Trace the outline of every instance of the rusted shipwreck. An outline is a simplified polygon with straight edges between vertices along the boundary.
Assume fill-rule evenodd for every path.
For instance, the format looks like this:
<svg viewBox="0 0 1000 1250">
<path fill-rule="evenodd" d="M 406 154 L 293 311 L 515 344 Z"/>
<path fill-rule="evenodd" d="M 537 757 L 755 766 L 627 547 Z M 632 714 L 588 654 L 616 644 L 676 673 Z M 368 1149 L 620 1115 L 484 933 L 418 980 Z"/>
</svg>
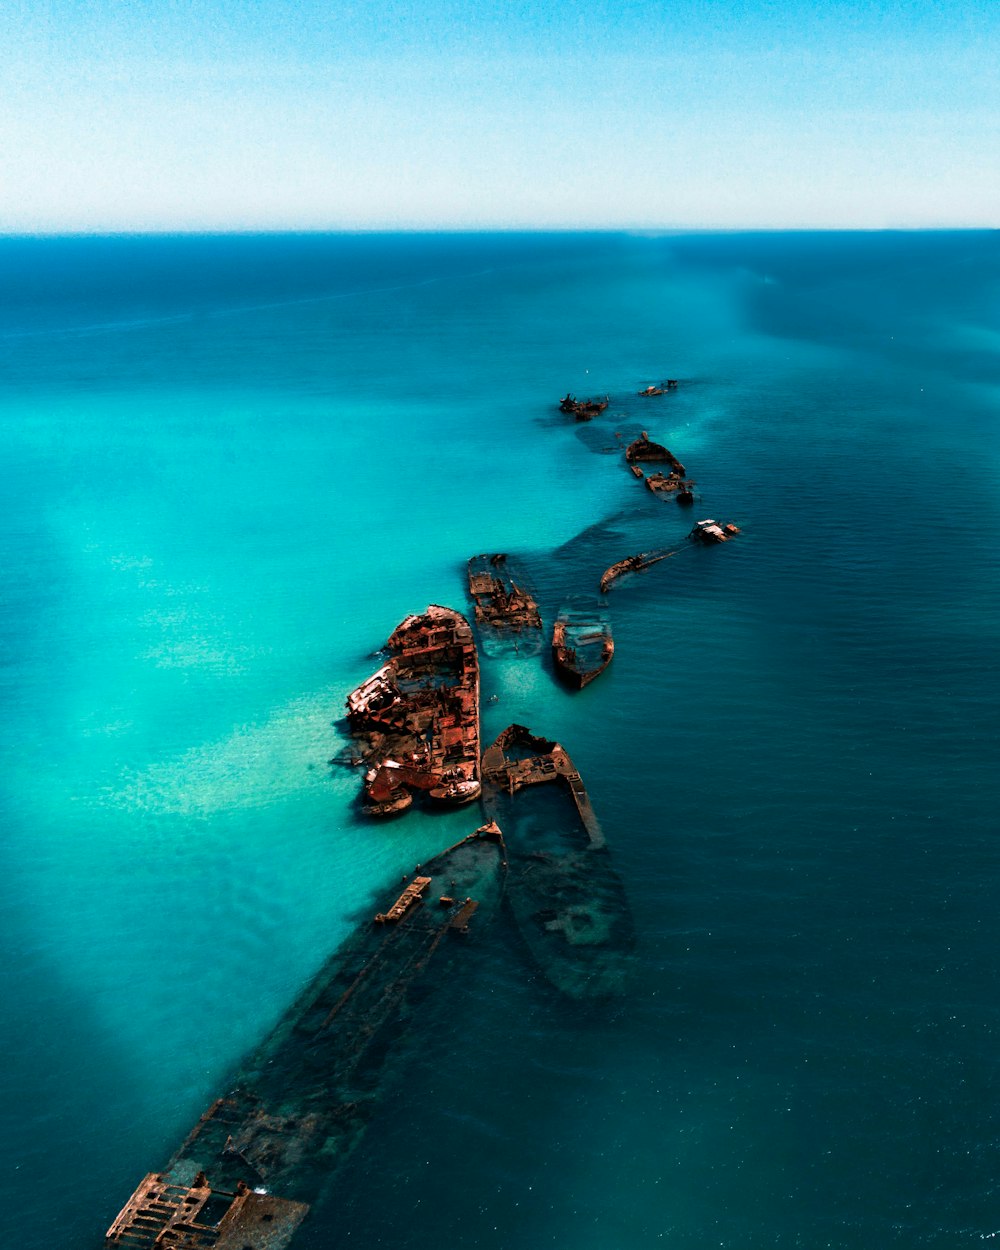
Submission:
<svg viewBox="0 0 1000 1250">
<path fill-rule="evenodd" d="M 645 477 L 645 484 L 648 489 L 655 494 L 675 494 L 678 502 L 693 502 L 692 482 L 676 471 L 672 471 L 667 474 L 656 472 Z"/>
<path fill-rule="evenodd" d="M 608 667 L 614 654 L 614 643 L 610 625 L 606 617 L 597 606 L 572 603 L 564 606 L 554 624 L 552 642 L 553 656 L 557 674 L 571 686 L 581 689 L 590 683 Z"/>
<path fill-rule="evenodd" d="M 733 523 L 721 523 L 711 519 L 705 519 L 697 522 L 688 536 L 693 542 L 703 545 L 711 545 L 728 541 L 740 532 L 739 527 Z"/>
<path fill-rule="evenodd" d="M 626 557 L 609 567 L 603 574 L 600 581 L 600 587 L 601 593 L 606 593 L 619 578 L 626 574 L 642 571 L 663 560 L 676 554 L 674 550 L 665 550 L 640 553 Z"/>
<path fill-rule="evenodd" d="M 433 801 L 450 804 L 466 803 L 479 797 L 479 667 L 471 628 L 463 616 L 449 608 L 431 605 L 424 613 L 407 617 L 393 632 L 388 641 L 390 661 L 348 695 L 346 702 L 351 732 L 361 745 L 359 758 L 368 765 L 364 783 L 363 808 L 367 815 L 386 816 L 406 810 L 413 802 L 413 791 L 424 791 Z"/>
<path fill-rule="evenodd" d="M 501 657 L 512 652 L 525 656 L 536 655 L 543 646 L 542 622 L 538 605 L 519 572 L 516 581 L 514 564 L 506 553 L 487 553 L 468 560 L 467 573 L 469 593 L 474 603 L 474 613 L 485 653 L 494 657 Z"/>
<path fill-rule="evenodd" d="M 686 471 L 684 466 L 673 453 L 663 445 L 650 440 L 646 431 L 642 431 L 639 437 L 631 442 L 626 448 L 625 455 L 627 463 L 631 465 L 643 463 L 655 463 L 664 462 L 670 465 L 671 470 L 683 478 Z"/>
<path fill-rule="evenodd" d="M 677 388 L 678 383 L 676 379 L 668 379 L 657 385 L 650 385 L 636 393 L 641 397 L 653 397 L 663 395 L 669 390 L 673 390 Z"/>
<path fill-rule="evenodd" d="M 577 400 L 568 392 L 565 397 L 559 402 L 559 411 L 574 416 L 577 421 L 589 421 L 607 409 L 609 405 L 609 399 L 606 395 L 603 399 L 596 400 L 589 398 L 585 400 Z"/>
<path fill-rule="evenodd" d="M 226 1094 L 209 1107 L 162 1171 L 146 1175 L 107 1231 L 104 1250 L 285 1250 L 309 1209 L 362 1134 L 379 1093 L 380 1082 L 402 1014 L 411 1015 L 410 990 L 421 984 L 420 1011 L 438 1028 L 433 996 L 423 990 L 446 981 L 454 961 L 471 957 L 466 938 L 471 925 L 474 937 L 498 906 L 505 886 L 507 854 L 501 830 L 491 822 L 422 866 L 404 888 L 392 890 L 375 916 L 364 921 L 325 965 L 266 1040 L 243 1065 Z"/>
<path fill-rule="evenodd" d="M 624 992 L 631 964 L 635 933 L 628 902 L 582 780 L 568 753 L 560 744 L 533 735 L 525 726 L 510 725 L 483 754 L 484 806 L 504 824 L 509 867 L 507 901 L 526 944 L 547 979 L 566 995 L 578 999 L 612 996 Z"/>
</svg>

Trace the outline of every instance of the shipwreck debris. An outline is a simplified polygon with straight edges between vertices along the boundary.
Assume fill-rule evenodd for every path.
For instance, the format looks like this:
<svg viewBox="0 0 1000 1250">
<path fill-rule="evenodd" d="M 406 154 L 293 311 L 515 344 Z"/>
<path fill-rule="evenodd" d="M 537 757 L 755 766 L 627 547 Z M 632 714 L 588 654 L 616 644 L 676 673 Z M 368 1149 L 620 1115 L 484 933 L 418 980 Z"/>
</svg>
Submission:
<svg viewBox="0 0 1000 1250">
<path fill-rule="evenodd" d="M 422 866 L 405 907 L 401 898 L 355 930 L 329 960 L 259 1048 L 244 1063 L 227 1092 L 202 1115 L 162 1172 L 147 1174 L 106 1233 L 105 1250 L 284 1250 L 308 1211 L 361 1136 L 379 1093 L 381 1072 L 403 1013 L 411 1011 L 410 992 L 415 983 L 446 984 L 448 966 L 464 952 L 472 918 L 478 931 L 498 907 L 506 880 L 507 852 L 500 828 L 491 821 Z M 442 895 L 437 908 L 422 904 L 428 892 Z M 422 993 L 419 1012 L 429 1010 Z"/>
<path fill-rule="evenodd" d="M 393 632 L 388 641 L 390 661 L 347 696 L 347 711 L 352 734 L 364 744 L 360 754 L 369 765 L 364 782 L 364 813 L 383 817 L 404 811 L 412 804 L 413 790 L 423 791 L 434 801 L 452 804 L 470 802 L 479 796 L 479 667 L 472 631 L 464 617 L 450 609 L 433 604 L 422 614 L 408 616 Z"/>
<path fill-rule="evenodd" d="M 606 669 L 614 655 L 614 644 L 610 624 L 597 604 L 586 606 L 568 603 L 559 613 L 553 628 L 552 645 L 555 667 L 560 676 L 572 686 L 581 689 L 590 683 Z"/>
<path fill-rule="evenodd" d="M 614 869 L 603 834 L 580 775 L 566 750 L 558 743 L 535 736 L 525 726 L 510 725 L 483 754 L 484 806 L 503 816 L 509 863 L 507 901 L 528 947 L 547 979 L 565 994 L 578 999 L 622 994 L 630 967 L 634 938 L 632 918 L 622 883 Z"/>
</svg>

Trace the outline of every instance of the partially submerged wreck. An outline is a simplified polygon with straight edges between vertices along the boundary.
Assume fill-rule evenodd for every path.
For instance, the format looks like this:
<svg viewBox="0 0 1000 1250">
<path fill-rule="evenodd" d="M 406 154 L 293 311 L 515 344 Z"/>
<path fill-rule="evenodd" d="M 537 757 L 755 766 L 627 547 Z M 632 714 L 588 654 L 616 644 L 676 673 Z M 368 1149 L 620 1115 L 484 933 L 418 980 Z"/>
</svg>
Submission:
<svg viewBox="0 0 1000 1250">
<path fill-rule="evenodd" d="M 514 580 L 510 559 L 505 553 L 481 554 L 469 560 L 467 570 L 469 592 L 475 606 L 475 619 L 487 654 L 502 656 L 513 650 L 522 655 L 534 655 L 540 651 L 543 643 L 541 615 L 536 601 L 523 582 Z"/>
<path fill-rule="evenodd" d="M 588 399 L 578 401 L 568 392 L 565 397 L 560 401 L 559 408 L 561 412 L 572 415 L 579 421 L 587 421 L 592 419 L 608 408 L 610 399 L 606 396 L 601 400 Z"/>
<path fill-rule="evenodd" d="M 734 523 L 720 523 L 711 519 L 705 519 L 697 522 L 688 536 L 694 542 L 705 545 L 710 545 L 728 541 L 741 531 Z"/>
<path fill-rule="evenodd" d="M 669 464 L 672 470 L 683 478 L 686 471 L 684 465 L 664 445 L 651 441 L 646 431 L 642 431 L 640 436 L 628 445 L 625 452 L 626 460 L 629 464 L 650 463 L 664 462 Z"/>
<path fill-rule="evenodd" d="M 432 604 L 425 613 L 408 616 L 393 632 L 388 641 L 390 661 L 348 695 L 346 702 L 352 734 L 363 743 L 362 757 L 369 766 L 364 783 L 364 812 L 373 816 L 393 815 L 410 807 L 414 790 L 424 791 L 434 801 L 453 804 L 469 802 L 479 797 L 479 661 L 471 629 L 464 617 L 451 609 Z"/>
<path fill-rule="evenodd" d="M 647 475 L 645 479 L 645 484 L 648 489 L 655 494 L 664 494 L 677 493 L 679 498 L 681 491 L 689 495 L 694 483 L 684 478 L 682 474 L 674 470 L 667 474 L 660 472 Z"/>
<path fill-rule="evenodd" d="M 552 647 L 556 670 L 567 683 L 580 689 L 589 684 L 606 669 L 614 655 L 614 644 L 610 624 L 597 605 L 587 607 L 571 604 L 563 607 L 553 627 Z"/>
<path fill-rule="evenodd" d="M 674 550 L 640 553 L 629 556 L 611 566 L 603 573 L 600 583 L 601 593 L 606 593 L 616 580 L 628 573 L 639 572 L 659 562 L 676 554 Z"/>
<path fill-rule="evenodd" d="M 450 964 L 471 950 L 463 939 L 471 925 L 478 930 L 500 904 L 506 877 L 506 849 L 500 829 L 491 822 L 420 867 L 413 880 L 387 894 L 383 910 L 364 922 L 327 962 L 268 1038 L 243 1065 L 226 1094 L 207 1109 L 162 1172 L 147 1174 L 108 1230 L 105 1250 L 283 1250 L 340 1163 L 359 1140 L 379 1092 L 379 1081 L 412 986 L 439 983 Z M 430 1010 L 421 995 L 421 1011 Z"/>
<path fill-rule="evenodd" d="M 514 724 L 503 731 L 483 755 L 484 805 L 504 821 L 509 866 L 507 900 L 525 942 L 547 979 L 568 996 L 579 999 L 609 996 L 624 992 L 634 944 L 633 924 L 624 888 L 612 864 L 606 843 L 582 780 L 566 750 L 559 744 L 533 735 L 526 727 Z"/>
<path fill-rule="evenodd" d="M 651 397 L 663 395 L 669 390 L 673 390 L 677 388 L 678 383 L 676 379 L 668 379 L 658 385 L 650 385 L 636 393 L 641 397 Z"/>
</svg>

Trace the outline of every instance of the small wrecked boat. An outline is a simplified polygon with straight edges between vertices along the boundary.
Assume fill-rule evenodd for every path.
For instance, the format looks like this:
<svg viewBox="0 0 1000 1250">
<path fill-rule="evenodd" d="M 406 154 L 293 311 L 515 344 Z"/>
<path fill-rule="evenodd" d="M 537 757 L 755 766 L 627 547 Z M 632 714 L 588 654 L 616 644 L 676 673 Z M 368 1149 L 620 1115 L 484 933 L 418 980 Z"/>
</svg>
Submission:
<svg viewBox="0 0 1000 1250">
<path fill-rule="evenodd" d="M 521 575 L 515 580 L 516 565 L 505 553 L 481 554 L 468 560 L 467 573 L 469 593 L 475 605 L 474 612 L 484 652 L 497 659 L 513 653 L 523 656 L 533 656 L 540 652 L 544 642 L 541 617 L 537 602 L 526 586 Z"/>
<path fill-rule="evenodd" d="M 563 607 L 554 624 L 552 642 L 554 661 L 557 672 L 567 683 L 579 689 L 589 684 L 606 669 L 614 655 L 614 644 L 610 624 L 596 604 L 589 606 L 570 604 Z"/>
<path fill-rule="evenodd" d="M 507 903 L 529 950 L 547 979 L 570 998 L 583 999 L 619 995 L 626 989 L 635 939 L 632 918 L 623 885 L 615 869 L 581 777 L 562 745 L 536 736 L 523 726 L 511 725 L 488 747 L 483 756 L 484 804 L 492 816 L 503 819 L 508 862 Z"/>
<path fill-rule="evenodd" d="M 559 410 L 564 413 L 572 415 L 579 421 L 586 421 L 592 419 L 608 408 L 610 399 L 606 396 L 603 400 L 586 399 L 578 401 L 568 393 L 559 403 Z"/>
<path fill-rule="evenodd" d="M 711 519 L 697 521 L 688 537 L 694 542 L 705 545 L 710 545 L 728 541 L 740 532 L 740 528 L 733 523 L 720 523 Z"/>
<path fill-rule="evenodd" d="M 107 1231 L 104 1247 L 125 1250 L 284 1250 L 309 1210 L 360 1138 L 380 1093 L 380 1084 L 405 1014 L 410 1030 L 424 1018 L 435 1029 L 443 1024 L 426 989 L 452 982 L 455 961 L 471 958 L 470 928 L 476 938 L 501 901 L 506 879 L 506 849 L 500 829 L 491 822 L 424 864 L 387 894 L 380 910 L 359 924 L 291 1007 L 265 1042 L 246 1060 L 225 1093 L 206 1110 L 162 1171 L 147 1174 Z M 419 983 L 419 1008 L 409 992 Z"/>
<path fill-rule="evenodd" d="M 642 571 L 663 560 L 676 554 L 675 550 L 638 553 L 627 557 L 609 567 L 603 574 L 600 581 L 600 589 L 602 594 L 607 592 L 614 583 L 625 574 Z"/>
</svg>

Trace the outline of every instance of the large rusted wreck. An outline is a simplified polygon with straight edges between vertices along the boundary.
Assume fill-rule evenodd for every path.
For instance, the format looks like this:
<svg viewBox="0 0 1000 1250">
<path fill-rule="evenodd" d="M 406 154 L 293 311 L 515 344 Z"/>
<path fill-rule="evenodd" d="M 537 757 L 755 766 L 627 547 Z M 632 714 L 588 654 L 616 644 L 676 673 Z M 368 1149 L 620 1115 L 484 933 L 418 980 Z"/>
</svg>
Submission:
<svg viewBox="0 0 1000 1250">
<path fill-rule="evenodd" d="M 663 560 L 676 554 L 675 550 L 640 553 L 626 557 L 609 567 L 603 574 L 600 581 L 600 589 L 602 594 L 607 592 L 618 579 L 626 574 L 642 571 Z"/>
<path fill-rule="evenodd" d="M 559 407 L 561 412 L 574 416 L 577 421 L 589 421 L 607 409 L 609 405 L 609 400 L 607 396 L 600 400 L 589 399 L 577 401 L 571 394 L 567 394 L 560 402 Z"/>
<path fill-rule="evenodd" d="M 365 777 L 363 807 L 367 815 L 384 816 L 400 812 L 411 806 L 414 789 L 427 793 L 431 800 L 452 804 L 470 802 L 479 796 L 479 663 L 471 629 L 464 617 L 451 609 L 432 604 L 425 613 L 408 616 L 394 631 L 388 641 L 390 661 L 347 696 L 347 713 L 353 735 L 363 743 L 361 757 L 369 766 Z"/>
<path fill-rule="evenodd" d="M 513 651 L 524 656 L 536 655 L 543 646 L 541 615 L 536 601 L 524 583 L 524 579 L 515 580 L 511 560 L 504 552 L 477 555 L 468 561 L 467 572 L 469 593 L 474 603 L 475 618 L 486 654 L 499 658 Z"/>
<path fill-rule="evenodd" d="M 563 607 L 554 623 L 552 642 L 554 663 L 559 676 L 574 688 L 583 689 L 606 669 L 614 655 L 614 644 L 610 624 L 597 605 L 587 606 L 574 603 Z"/>
<path fill-rule="evenodd" d="M 511 725 L 488 747 L 483 756 L 484 804 L 495 817 L 503 819 L 509 861 L 507 899 L 524 940 L 548 980 L 568 996 L 579 999 L 617 995 L 625 990 L 635 935 L 624 887 L 613 866 L 603 834 L 578 771 L 562 745 L 533 735 L 525 726 Z"/>
<path fill-rule="evenodd" d="M 686 471 L 684 465 L 664 445 L 651 441 L 646 431 L 642 431 L 639 437 L 631 442 L 627 447 L 625 453 L 626 461 L 630 464 L 665 462 L 670 465 L 672 470 L 683 478 Z"/>
<path fill-rule="evenodd" d="M 383 909 L 362 924 L 325 965 L 259 1049 L 244 1064 L 227 1093 L 207 1109 L 162 1172 L 147 1174 L 108 1230 L 105 1250 L 284 1250 L 309 1209 L 362 1134 L 378 1094 L 380 1078 L 401 1016 L 408 1011 L 411 986 L 442 983 L 451 964 L 471 950 L 464 935 L 478 931 L 497 907 L 505 886 L 507 853 L 500 829 L 491 822 L 419 868 L 412 881 L 388 894 Z M 433 997 L 421 990 L 420 1013 L 433 1013 Z"/>
</svg>

